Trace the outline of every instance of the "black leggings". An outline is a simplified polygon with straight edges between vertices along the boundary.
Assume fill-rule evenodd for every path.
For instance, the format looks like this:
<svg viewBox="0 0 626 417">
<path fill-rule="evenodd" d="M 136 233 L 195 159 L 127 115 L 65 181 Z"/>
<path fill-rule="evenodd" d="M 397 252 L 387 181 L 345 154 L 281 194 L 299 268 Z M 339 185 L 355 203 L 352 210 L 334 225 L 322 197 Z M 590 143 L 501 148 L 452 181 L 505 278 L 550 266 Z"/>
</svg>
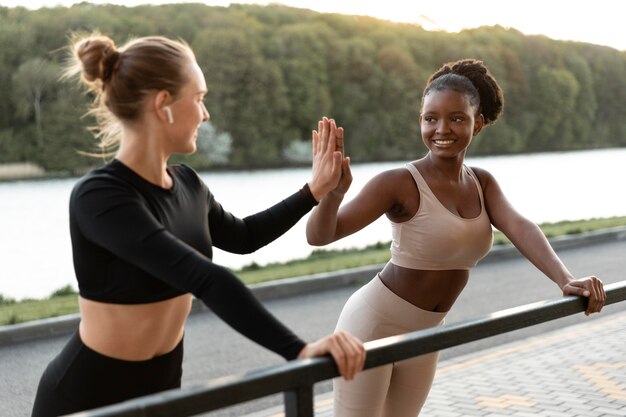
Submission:
<svg viewBox="0 0 626 417">
<path fill-rule="evenodd" d="M 31 417 L 54 417 L 95 408 L 170 389 L 180 388 L 182 375 L 183 344 L 182 340 L 172 351 L 149 360 L 141 361 L 128 361 L 111 358 L 96 352 L 83 344 L 77 331 L 58 356 L 49 363 L 40 380 Z"/>
</svg>

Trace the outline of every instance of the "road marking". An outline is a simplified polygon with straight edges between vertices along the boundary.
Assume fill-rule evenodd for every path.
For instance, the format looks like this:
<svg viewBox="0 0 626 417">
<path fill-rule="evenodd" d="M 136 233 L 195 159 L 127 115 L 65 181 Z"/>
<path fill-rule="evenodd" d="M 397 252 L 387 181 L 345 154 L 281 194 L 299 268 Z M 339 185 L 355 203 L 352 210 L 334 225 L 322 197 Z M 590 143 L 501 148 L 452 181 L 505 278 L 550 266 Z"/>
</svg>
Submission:
<svg viewBox="0 0 626 417">
<path fill-rule="evenodd" d="M 531 399 L 527 397 L 512 395 L 502 395 L 497 397 L 479 396 L 475 398 L 478 403 L 479 407 L 490 408 L 497 408 L 504 409 L 515 406 L 520 406 L 524 407 L 533 408 L 537 403 Z"/>
<path fill-rule="evenodd" d="M 535 337 L 529 342 L 523 343 L 507 348 L 498 349 L 492 352 L 463 361 L 439 368 L 436 375 L 439 376 L 465 368 L 476 365 L 508 355 L 540 346 L 549 344 L 555 341 L 562 341 L 565 339 L 578 337 L 589 333 L 589 332 L 599 328 L 606 329 L 608 326 L 619 325 L 626 321 L 626 314 L 610 320 L 603 320 L 597 323 L 585 324 L 584 327 L 579 325 L 574 328 L 565 330 L 561 330 L 551 336 L 543 337 Z"/>
<path fill-rule="evenodd" d="M 579 372 L 600 391 L 609 397 L 619 401 L 626 401 L 626 393 L 625 384 L 620 382 L 616 382 L 614 377 L 607 375 L 607 371 L 616 370 L 621 370 L 626 368 L 626 362 L 621 362 L 613 364 L 600 362 L 592 365 L 574 365 L 573 367 Z M 623 375 L 622 371 L 619 375 Z"/>
</svg>

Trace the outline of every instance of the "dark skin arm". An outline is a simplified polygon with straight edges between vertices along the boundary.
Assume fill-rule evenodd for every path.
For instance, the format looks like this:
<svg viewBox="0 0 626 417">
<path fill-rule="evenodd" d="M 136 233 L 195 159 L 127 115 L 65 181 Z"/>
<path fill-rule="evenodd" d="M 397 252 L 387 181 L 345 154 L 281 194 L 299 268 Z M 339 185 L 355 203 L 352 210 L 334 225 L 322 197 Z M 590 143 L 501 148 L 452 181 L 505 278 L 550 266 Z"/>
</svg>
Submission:
<svg viewBox="0 0 626 417">
<path fill-rule="evenodd" d="M 325 119 L 319 122 L 317 131 L 313 131 L 313 141 L 322 140 L 336 144 L 336 150 L 342 153 L 342 175 L 335 189 L 327 194 L 314 209 L 308 219 L 306 231 L 308 243 L 317 246 L 322 246 L 357 232 L 377 219 L 385 213 L 392 221 L 401 221 L 408 220 L 417 209 L 419 205 L 419 196 L 410 174 L 404 169 L 396 169 L 383 172 L 371 179 L 358 194 L 355 198 L 340 208 L 342 201 L 352 182 L 352 177 L 349 158 L 344 156 L 344 133 L 341 127 L 337 128 L 334 119 Z"/>
<path fill-rule="evenodd" d="M 336 190 L 328 194 L 312 212 L 307 223 L 307 239 L 310 245 L 321 246 L 333 242 L 358 231 L 375 221 L 384 214 L 396 221 L 402 221 L 408 219 L 412 215 L 404 200 L 408 194 L 413 196 L 414 213 L 419 203 L 419 197 L 415 199 L 416 191 L 409 172 L 404 169 L 395 169 L 380 173 L 371 179 L 352 200 L 339 208 L 345 194 Z"/>
<path fill-rule="evenodd" d="M 554 251 L 544 234 L 537 225 L 517 212 L 504 195 L 499 185 L 493 176 L 485 170 L 473 168 L 477 175 L 483 188 L 486 208 L 492 223 L 496 228 L 506 235 L 521 253 L 542 272 L 562 289 L 563 295 L 571 295 L 588 297 L 589 299 L 586 315 L 596 312 L 600 312 L 605 303 L 606 297 L 602 283 L 596 276 L 589 276 L 577 279 L 569 271 Z"/>
</svg>

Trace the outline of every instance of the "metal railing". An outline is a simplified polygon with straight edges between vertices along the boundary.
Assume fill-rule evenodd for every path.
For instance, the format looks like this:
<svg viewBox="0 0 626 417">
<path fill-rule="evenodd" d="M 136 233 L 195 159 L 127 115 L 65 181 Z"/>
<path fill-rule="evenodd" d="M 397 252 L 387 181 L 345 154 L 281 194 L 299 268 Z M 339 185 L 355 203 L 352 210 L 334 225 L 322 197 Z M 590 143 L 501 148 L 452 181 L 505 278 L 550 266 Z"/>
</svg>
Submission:
<svg viewBox="0 0 626 417">
<path fill-rule="evenodd" d="M 135 417 L 162 416 L 175 417 L 190 416 L 283 392 L 286 417 L 313 417 L 313 387 L 315 383 L 337 377 L 338 373 L 332 358 L 326 357 L 291 361 L 281 365 L 257 370 L 243 374 L 214 379 L 203 385 L 179 390 L 172 390 L 123 402 L 118 404 L 76 414 L 75 417 Z M 496 335 L 553 320 L 584 311 L 587 303 L 587 298 L 569 296 L 534 303 L 496 312 L 476 319 L 386 338 L 366 343 L 367 355 L 365 369 L 372 368 Z M 606 306 L 626 299 L 626 281 L 605 285 Z"/>
</svg>

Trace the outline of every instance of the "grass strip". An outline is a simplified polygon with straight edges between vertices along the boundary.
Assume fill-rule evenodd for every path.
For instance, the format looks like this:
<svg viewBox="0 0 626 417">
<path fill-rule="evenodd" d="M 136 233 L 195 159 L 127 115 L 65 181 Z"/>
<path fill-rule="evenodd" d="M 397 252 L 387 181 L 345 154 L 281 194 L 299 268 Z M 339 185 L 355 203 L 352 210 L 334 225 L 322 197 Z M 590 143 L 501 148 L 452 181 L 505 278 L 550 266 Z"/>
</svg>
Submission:
<svg viewBox="0 0 626 417">
<path fill-rule="evenodd" d="M 247 284 L 254 284 L 279 279 L 310 275 L 383 263 L 387 262 L 390 256 L 389 247 L 391 242 L 381 242 L 361 249 L 316 250 L 306 258 L 294 260 L 282 263 L 271 263 L 263 266 L 253 263 L 233 272 Z M 0 295 L 0 325 L 6 325 L 69 314 L 78 313 L 78 302 L 76 293 L 70 285 L 55 291 L 50 297 L 43 299 L 28 299 L 17 301 Z M 546 236 L 551 237 L 576 234 L 622 226 L 626 226 L 626 215 L 621 217 L 599 218 L 551 223 L 546 223 L 539 225 Z M 509 243 L 508 239 L 500 232 L 496 231 L 494 237 L 494 245 Z"/>
</svg>

